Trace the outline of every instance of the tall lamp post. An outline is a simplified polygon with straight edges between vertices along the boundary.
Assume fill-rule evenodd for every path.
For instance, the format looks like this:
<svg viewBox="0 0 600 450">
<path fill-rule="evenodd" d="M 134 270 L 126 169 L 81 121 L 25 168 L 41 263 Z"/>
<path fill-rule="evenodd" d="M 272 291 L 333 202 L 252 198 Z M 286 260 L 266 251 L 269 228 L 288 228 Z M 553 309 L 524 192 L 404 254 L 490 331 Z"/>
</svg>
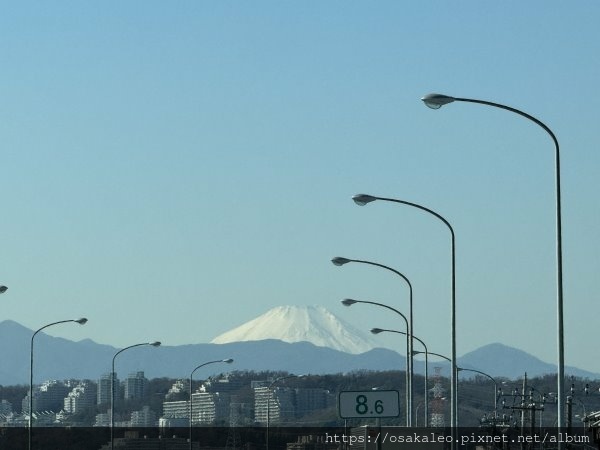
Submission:
<svg viewBox="0 0 600 450">
<path fill-rule="evenodd" d="M 83 325 L 89 320 L 86 318 L 80 318 L 78 319 L 72 319 L 59 321 L 48 324 L 40 328 L 34 332 L 31 338 L 30 353 L 30 385 L 29 408 L 29 413 L 28 442 L 28 446 L 29 450 L 31 450 L 32 442 L 33 411 L 33 372 L 34 350 L 34 340 L 37 334 L 48 327 L 64 323 L 72 322 Z M 6 287 L 2 286 L 5 288 L 2 292 L 6 292 Z"/>
<path fill-rule="evenodd" d="M 111 450 L 114 449 L 114 424 L 115 402 L 115 360 L 118 355 L 123 352 L 129 349 L 136 347 L 149 345 L 155 347 L 161 346 L 161 342 L 157 341 L 153 342 L 148 342 L 136 344 L 126 347 L 116 352 L 112 359 L 111 380 L 111 428 L 110 426 L 111 434 Z"/>
<path fill-rule="evenodd" d="M 422 100 L 427 106 L 433 109 L 438 109 L 445 105 L 456 101 L 460 102 L 475 103 L 502 109 L 515 113 L 535 123 L 548 133 L 554 143 L 555 149 L 555 184 L 556 190 L 555 194 L 556 216 L 556 244 L 557 266 L 557 358 L 558 378 L 557 382 L 558 406 L 558 418 L 557 422 L 559 428 L 565 425 L 563 414 L 563 409 L 566 405 L 564 395 L 564 338 L 563 315 L 563 281 L 561 208 L 560 153 L 558 140 L 550 128 L 538 119 L 531 115 L 515 108 L 501 104 L 482 100 L 466 98 L 453 97 L 440 94 L 430 94 L 423 97 Z M 564 444 L 560 443 L 558 447 L 562 448 Z"/>
<path fill-rule="evenodd" d="M 425 422 L 424 420 L 425 427 L 429 427 L 428 418 L 429 416 L 428 407 L 428 350 L 426 344 L 422 340 L 412 334 L 409 338 L 417 340 L 424 348 L 425 357 L 424 394 L 424 410 Z M 389 332 L 401 334 L 406 336 L 406 333 L 398 330 L 385 329 L 377 328 L 373 328 L 370 330 L 372 334 L 378 334 L 384 332 Z M 411 356 L 413 356 L 413 352 L 411 349 Z M 416 416 L 416 409 L 415 414 Z"/>
<path fill-rule="evenodd" d="M 355 262 L 379 267 L 385 269 L 394 273 L 403 279 L 407 284 L 409 288 L 409 328 L 408 332 L 409 344 L 408 354 L 410 355 L 408 362 L 409 362 L 407 369 L 409 376 L 408 392 L 409 398 L 409 415 L 408 420 L 409 426 L 413 425 L 412 415 L 413 395 L 413 383 L 414 375 L 412 351 L 413 351 L 413 342 L 411 337 L 414 333 L 413 326 L 413 290 L 412 285 L 407 277 L 400 272 L 388 266 L 378 263 L 369 261 L 345 258 L 343 257 L 336 257 L 331 260 L 334 265 L 338 266 L 342 266 L 348 263 Z"/>
<path fill-rule="evenodd" d="M 376 305 L 390 310 L 401 316 L 405 322 L 406 328 L 406 369 L 405 373 L 406 375 L 405 379 L 406 403 L 406 420 L 405 424 L 408 428 L 410 421 L 409 423 L 410 412 L 412 408 L 410 401 L 411 399 L 409 393 L 409 365 L 410 357 L 408 353 L 409 351 L 409 343 L 410 339 L 409 322 L 405 315 L 396 309 L 385 304 L 369 301 L 350 299 L 345 299 L 340 302 L 345 306 L 351 306 L 357 303 Z"/>
<path fill-rule="evenodd" d="M 227 359 L 217 360 L 206 362 L 197 366 L 191 371 L 189 381 L 189 449 L 192 450 L 192 416 L 193 394 L 192 396 L 193 391 L 192 386 L 193 378 L 193 374 L 199 369 L 207 365 L 217 363 L 225 363 L 229 364 L 233 362 L 233 359 L 229 358 Z"/>
<path fill-rule="evenodd" d="M 456 265 L 455 238 L 455 234 L 453 229 L 449 222 L 442 216 L 436 212 L 428 208 L 418 204 L 398 199 L 373 196 L 365 194 L 353 195 L 352 199 L 357 205 L 362 206 L 377 200 L 402 204 L 414 207 L 430 214 L 443 222 L 449 230 L 451 235 L 451 364 L 452 368 L 451 373 L 451 421 L 452 429 L 457 428 L 458 418 L 457 396 L 456 392 L 457 388 L 456 369 L 456 320 L 455 269 Z M 454 430 L 452 435 L 454 438 Z"/>
<path fill-rule="evenodd" d="M 270 410 L 271 394 L 271 390 L 273 386 L 281 381 L 291 378 L 300 378 L 304 375 L 295 375 L 291 374 L 293 375 L 288 375 L 277 378 L 270 383 L 267 389 L 267 406 L 266 439 L 266 450 L 269 450 L 269 440 L 270 418 Z"/>
</svg>

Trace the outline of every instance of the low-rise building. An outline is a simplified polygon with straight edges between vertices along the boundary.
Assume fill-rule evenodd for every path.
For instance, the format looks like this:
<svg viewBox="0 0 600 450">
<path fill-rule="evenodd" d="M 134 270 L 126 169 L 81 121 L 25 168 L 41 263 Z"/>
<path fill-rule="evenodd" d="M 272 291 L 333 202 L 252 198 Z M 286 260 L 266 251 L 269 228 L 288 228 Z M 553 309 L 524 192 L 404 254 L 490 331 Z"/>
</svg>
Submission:
<svg viewBox="0 0 600 450">
<path fill-rule="evenodd" d="M 155 412 L 151 410 L 149 406 L 145 406 L 140 410 L 136 411 L 132 411 L 131 415 L 130 424 L 131 427 L 152 427 L 156 426 L 158 421 L 157 416 Z"/>
<path fill-rule="evenodd" d="M 64 399 L 68 394 L 71 389 L 71 383 L 62 381 L 53 380 L 49 380 L 38 386 L 34 386 L 33 393 L 32 408 L 34 412 L 39 411 L 60 411 L 64 405 Z M 29 413 L 29 405 L 31 392 L 29 392 L 22 402 L 22 411 L 25 413 Z"/>
</svg>

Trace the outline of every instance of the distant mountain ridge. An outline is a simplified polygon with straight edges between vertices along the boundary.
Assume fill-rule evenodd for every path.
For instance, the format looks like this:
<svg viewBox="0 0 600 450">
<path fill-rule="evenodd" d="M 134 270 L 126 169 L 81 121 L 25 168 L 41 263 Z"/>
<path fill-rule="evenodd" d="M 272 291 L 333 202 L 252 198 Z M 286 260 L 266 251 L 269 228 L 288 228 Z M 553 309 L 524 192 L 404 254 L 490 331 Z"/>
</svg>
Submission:
<svg viewBox="0 0 600 450">
<path fill-rule="evenodd" d="M 532 355 L 524 351 L 498 343 L 492 343 L 483 346 L 462 356 L 457 359 L 457 363 L 459 367 L 479 370 L 497 377 L 504 377 L 513 379 L 522 377 L 526 372 L 528 376 L 536 376 L 556 373 L 556 364 L 547 363 Z M 584 378 L 595 379 L 600 378 L 600 374 L 570 366 L 565 366 L 565 374 Z M 469 377 L 474 374 L 463 373 L 461 376 Z"/>
<path fill-rule="evenodd" d="M 131 372 L 144 371 L 147 378 L 167 377 L 172 378 L 186 378 L 195 366 L 205 361 L 233 358 L 233 365 L 212 365 L 202 370 L 201 376 L 233 370 L 278 370 L 299 374 L 321 374 L 344 373 L 360 370 L 404 370 L 406 357 L 391 350 L 378 348 L 359 354 L 352 354 L 304 342 L 289 343 L 274 339 L 220 344 L 201 344 L 153 347 L 140 347 L 131 351 L 130 355 L 117 361 L 116 371 L 121 380 Z M 49 336 L 42 332 L 37 337 L 34 370 L 34 383 L 52 379 L 89 379 L 96 380 L 103 374 L 110 373 L 112 358 L 118 349 L 108 345 L 99 344 L 89 339 L 76 342 L 61 338 Z M 555 372 L 555 366 L 544 362 L 522 351 L 499 344 L 490 344 L 458 358 L 458 366 L 481 370 L 493 376 L 515 379 L 520 377 L 526 372 L 531 377 Z M 33 331 L 13 321 L 5 320 L 0 325 L 0 383 L 4 385 L 29 384 L 29 355 L 30 341 Z M 566 374 L 600 380 L 600 375 L 574 368 L 567 367 Z M 415 373 L 424 374 L 423 354 L 415 359 Z M 442 366 L 442 375 L 449 376 L 448 363 L 430 362 L 430 373 L 434 366 Z M 460 376 L 467 376 L 468 372 L 462 372 Z"/>
</svg>

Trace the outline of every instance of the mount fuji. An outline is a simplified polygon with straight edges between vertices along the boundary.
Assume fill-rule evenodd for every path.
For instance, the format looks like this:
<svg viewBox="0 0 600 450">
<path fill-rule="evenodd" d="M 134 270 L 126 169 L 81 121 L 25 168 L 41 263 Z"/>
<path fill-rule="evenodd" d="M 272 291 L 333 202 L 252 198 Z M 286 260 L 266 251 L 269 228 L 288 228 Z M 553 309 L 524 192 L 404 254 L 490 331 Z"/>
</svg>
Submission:
<svg viewBox="0 0 600 450">
<path fill-rule="evenodd" d="M 276 339 L 289 343 L 308 342 L 320 347 L 325 347 L 351 354 L 360 354 L 381 346 L 378 342 L 362 331 L 342 320 L 322 306 L 280 306 L 272 309 L 258 317 L 214 338 L 210 343 L 219 344 Z"/>
</svg>

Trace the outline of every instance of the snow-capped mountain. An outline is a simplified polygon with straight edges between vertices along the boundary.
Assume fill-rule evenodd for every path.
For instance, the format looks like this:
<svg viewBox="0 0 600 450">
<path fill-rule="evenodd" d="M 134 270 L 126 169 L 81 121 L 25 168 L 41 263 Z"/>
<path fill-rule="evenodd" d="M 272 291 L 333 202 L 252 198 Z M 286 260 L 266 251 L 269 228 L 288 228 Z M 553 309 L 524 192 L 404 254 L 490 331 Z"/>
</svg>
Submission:
<svg viewBox="0 0 600 450">
<path fill-rule="evenodd" d="M 306 341 L 318 346 L 330 348 L 348 353 L 359 354 L 381 346 L 367 334 L 340 319 L 322 306 L 279 306 L 268 311 L 262 315 L 238 327 L 220 335 L 211 341 L 211 343 L 219 344 L 248 341 L 256 341 L 270 339 L 275 339 L 290 343 Z"/>
</svg>

